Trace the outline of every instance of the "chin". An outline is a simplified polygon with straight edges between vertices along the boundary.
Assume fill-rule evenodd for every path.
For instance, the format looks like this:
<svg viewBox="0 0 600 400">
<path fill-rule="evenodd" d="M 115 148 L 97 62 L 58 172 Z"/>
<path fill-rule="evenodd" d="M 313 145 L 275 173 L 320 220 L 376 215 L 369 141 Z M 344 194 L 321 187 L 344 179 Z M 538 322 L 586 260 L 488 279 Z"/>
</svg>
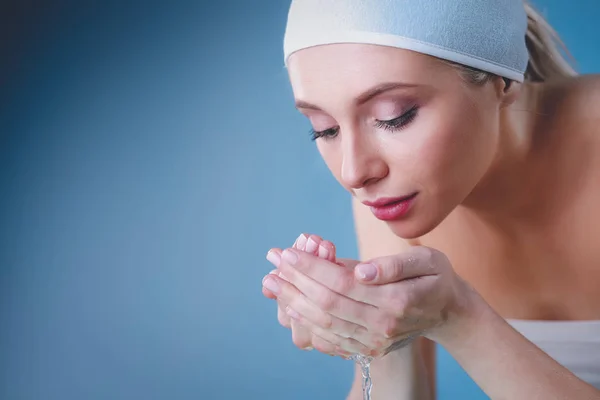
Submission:
<svg viewBox="0 0 600 400">
<path fill-rule="evenodd" d="M 430 229 L 426 229 L 423 224 L 413 220 L 404 220 L 400 221 L 387 221 L 387 225 L 394 234 L 399 237 L 406 240 L 412 240 L 420 238 L 432 230 Z"/>
<path fill-rule="evenodd" d="M 440 225 L 447 215 L 440 216 L 436 214 L 425 215 L 423 214 L 413 214 L 404 219 L 393 221 L 387 221 L 387 225 L 394 234 L 399 237 L 406 240 L 412 240 L 417 239 L 426 235 L 432 231 L 438 226 Z"/>
</svg>

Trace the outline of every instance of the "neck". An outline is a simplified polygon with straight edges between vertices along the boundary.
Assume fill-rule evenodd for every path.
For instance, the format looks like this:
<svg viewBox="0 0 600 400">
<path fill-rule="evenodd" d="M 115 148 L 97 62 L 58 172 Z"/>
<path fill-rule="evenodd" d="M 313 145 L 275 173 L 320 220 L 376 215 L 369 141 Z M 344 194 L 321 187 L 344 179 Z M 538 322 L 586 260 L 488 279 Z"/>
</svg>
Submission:
<svg viewBox="0 0 600 400">
<path fill-rule="evenodd" d="M 500 132 L 498 139 L 496 155 L 487 172 L 483 178 L 461 205 L 463 209 L 479 214 L 487 219 L 499 219 L 506 221 L 515 218 L 531 217 L 539 198 L 540 191 L 535 188 L 539 171 L 539 156 L 537 146 L 536 122 L 538 117 L 540 90 L 536 84 L 524 84 L 518 100 L 510 106 L 501 110 L 500 121 Z"/>
</svg>

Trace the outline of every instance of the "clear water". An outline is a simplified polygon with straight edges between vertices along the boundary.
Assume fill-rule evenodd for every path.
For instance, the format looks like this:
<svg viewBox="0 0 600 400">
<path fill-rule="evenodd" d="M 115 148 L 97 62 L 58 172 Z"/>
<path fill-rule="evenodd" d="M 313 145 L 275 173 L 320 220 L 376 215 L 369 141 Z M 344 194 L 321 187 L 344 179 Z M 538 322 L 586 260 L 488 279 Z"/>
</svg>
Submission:
<svg viewBox="0 0 600 400">
<path fill-rule="evenodd" d="M 363 400 L 371 400 L 372 381 L 370 371 L 370 365 L 373 359 L 373 357 L 357 354 L 350 357 L 361 367 L 362 373 L 362 382 Z"/>
</svg>

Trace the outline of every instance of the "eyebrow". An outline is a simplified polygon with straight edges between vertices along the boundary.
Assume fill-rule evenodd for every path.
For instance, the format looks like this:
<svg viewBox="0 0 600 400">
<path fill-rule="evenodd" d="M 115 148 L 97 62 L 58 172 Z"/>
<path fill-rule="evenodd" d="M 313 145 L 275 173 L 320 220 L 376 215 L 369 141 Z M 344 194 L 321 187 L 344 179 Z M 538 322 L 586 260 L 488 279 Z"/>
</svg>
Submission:
<svg viewBox="0 0 600 400">
<path fill-rule="evenodd" d="M 380 84 L 364 92 L 358 96 L 355 100 L 356 105 L 361 105 L 367 102 L 375 97 L 380 95 L 386 92 L 400 88 L 412 88 L 418 86 L 414 84 L 409 84 L 397 82 L 390 82 L 386 83 Z M 320 111 L 323 111 L 318 106 L 302 100 L 297 100 L 295 104 L 296 108 L 309 109 Z"/>
</svg>

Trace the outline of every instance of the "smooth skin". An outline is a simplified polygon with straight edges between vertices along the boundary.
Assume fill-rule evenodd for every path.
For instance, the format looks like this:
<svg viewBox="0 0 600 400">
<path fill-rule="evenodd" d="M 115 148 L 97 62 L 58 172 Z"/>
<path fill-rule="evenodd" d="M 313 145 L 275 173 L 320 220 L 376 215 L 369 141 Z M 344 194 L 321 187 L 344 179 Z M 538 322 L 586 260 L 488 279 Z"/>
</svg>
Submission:
<svg viewBox="0 0 600 400">
<path fill-rule="evenodd" d="M 600 77 L 585 76 L 550 84 L 507 83 L 499 78 L 479 87 L 464 81 L 455 68 L 432 57 L 400 49 L 360 44 L 338 44 L 303 49 L 290 57 L 288 68 L 298 109 L 310 120 L 314 130 L 330 134 L 317 140 L 318 149 L 334 177 L 354 196 L 354 212 L 361 262 L 376 264 L 377 277 L 366 281 L 358 261 L 335 262 L 333 258 L 292 248 L 284 252 L 274 248 L 269 254 L 279 273 L 265 277 L 263 293 L 278 300 L 280 310 L 287 310 L 296 345 L 344 356 L 360 345 L 378 356 L 400 341 L 405 346 L 373 361 L 373 397 L 380 399 L 427 399 L 435 396 L 432 340 L 444 346 L 492 399 L 600 399 L 600 392 L 578 379 L 514 330 L 504 319 L 511 318 L 537 320 L 600 320 L 600 211 L 600 112 Z M 379 222 L 361 202 L 406 195 L 419 192 L 408 216 L 395 221 Z M 400 130 L 381 123 L 411 112 Z M 360 399 L 360 376 L 358 372 L 349 399 Z M 419 336 L 407 345 L 406 337 Z"/>
</svg>

